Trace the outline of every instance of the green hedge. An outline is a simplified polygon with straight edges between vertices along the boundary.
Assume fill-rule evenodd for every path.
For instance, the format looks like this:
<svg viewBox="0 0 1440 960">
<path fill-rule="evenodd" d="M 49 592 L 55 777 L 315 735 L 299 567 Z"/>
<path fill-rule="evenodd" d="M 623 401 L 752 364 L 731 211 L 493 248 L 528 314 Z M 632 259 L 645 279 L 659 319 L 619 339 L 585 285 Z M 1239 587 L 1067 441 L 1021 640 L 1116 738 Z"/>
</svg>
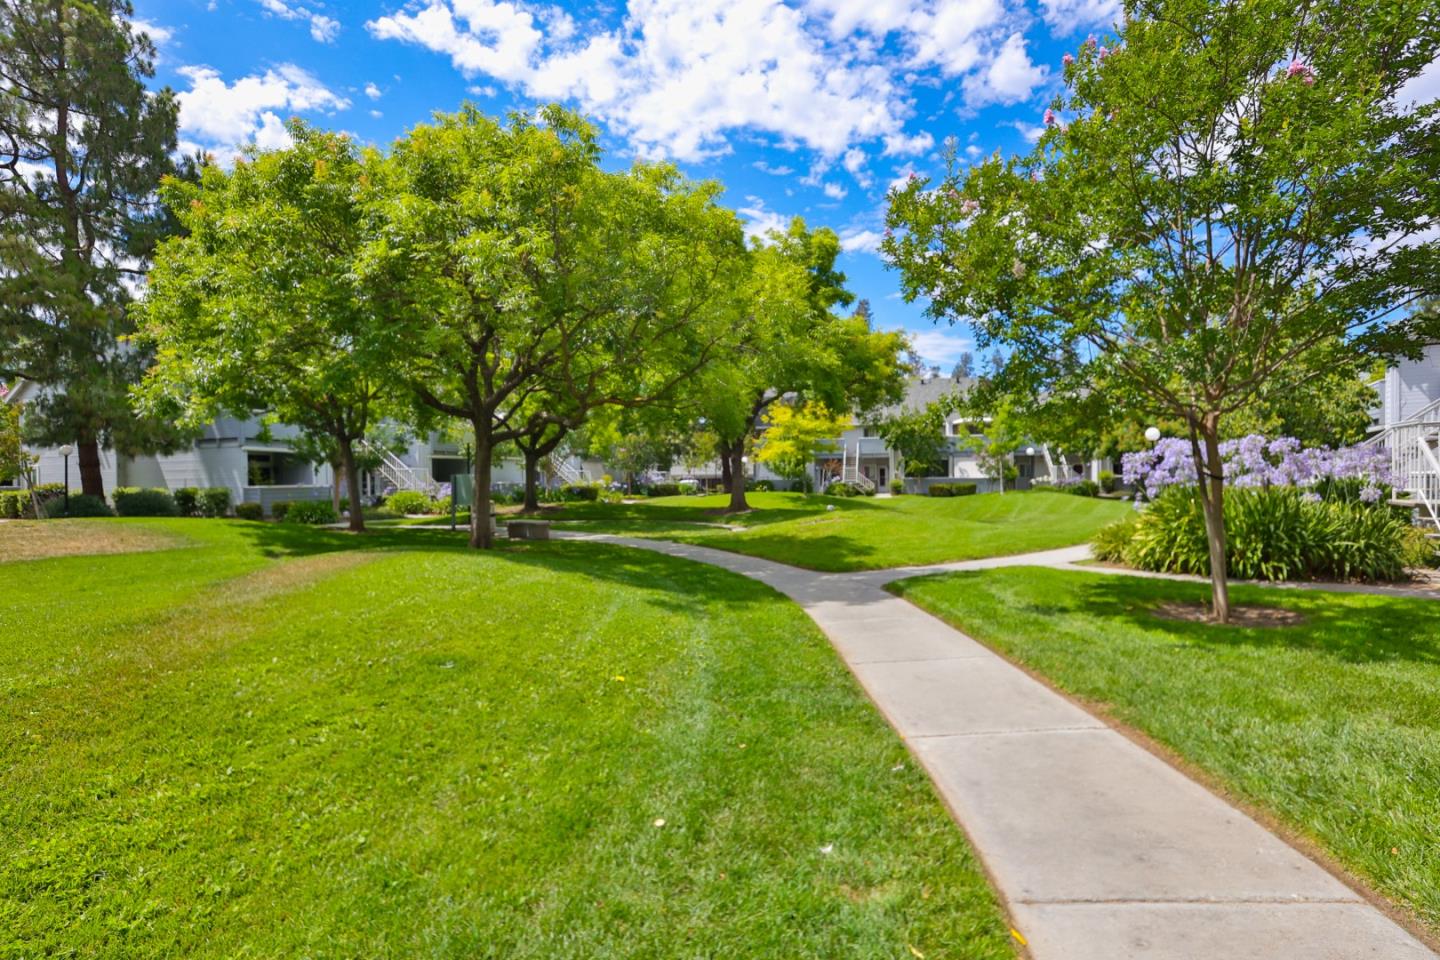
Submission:
<svg viewBox="0 0 1440 960">
<path fill-rule="evenodd" d="M 595 502 L 599 500 L 600 488 L 597 484 L 566 484 L 561 487 L 561 494 L 565 499 Z"/>
<path fill-rule="evenodd" d="M 29 511 L 29 494 L 25 491 L 0 491 L 0 519 L 19 519 Z"/>
<path fill-rule="evenodd" d="M 197 515 L 200 493 L 199 488 L 189 487 L 175 489 L 172 495 L 177 507 L 180 516 L 188 517 Z"/>
<path fill-rule="evenodd" d="M 210 518 L 227 516 L 230 511 L 231 503 L 231 490 L 222 486 L 202 489 L 199 494 L 198 507 L 201 515 Z"/>
<path fill-rule="evenodd" d="M 102 497 L 83 494 L 71 494 L 67 499 L 63 497 L 51 500 L 45 505 L 46 517 L 51 518 L 61 518 L 108 517 L 113 515 L 111 510 Z"/>
<path fill-rule="evenodd" d="M 1229 488 L 1225 496 L 1228 572 L 1234 578 L 1273 581 L 1314 579 L 1388 581 L 1404 579 L 1407 568 L 1427 564 L 1435 553 L 1425 537 L 1404 515 L 1383 504 L 1318 500 L 1293 487 Z M 1102 529 L 1092 544 L 1096 557 L 1146 570 L 1203 575 L 1209 574 L 1209 555 L 1202 508 L 1194 488 L 1171 487 L 1140 515 Z"/>
<path fill-rule="evenodd" d="M 264 518 L 264 507 L 262 503 L 247 502 L 243 502 L 235 505 L 235 514 L 237 518 L 250 521 L 262 521 Z"/>
<path fill-rule="evenodd" d="M 293 505 L 293 501 L 275 501 L 270 504 L 269 508 L 271 516 L 278 521 L 283 521 L 286 517 L 289 510 Z"/>
<path fill-rule="evenodd" d="M 390 495 L 386 501 L 386 506 L 398 513 L 405 515 L 425 514 L 430 512 L 431 498 L 419 491 L 409 490 L 402 490 Z"/>
<path fill-rule="evenodd" d="M 284 515 L 284 522 L 294 524 L 320 525 L 335 523 L 338 518 L 332 504 L 327 500 L 316 500 L 314 501 L 298 501 L 291 503 Z"/>
<path fill-rule="evenodd" d="M 143 517 L 170 517 L 177 516 L 179 512 L 175 499 L 167 490 L 156 488 L 145 489 L 130 487 L 116 488 L 112 498 L 116 514 L 120 516 Z"/>
<path fill-rule="evenodd" d="M 973 495 L 977 493 L 978 485 L 973 482 L 964 482 L 960 483 L 932 483 L 927 491 L 930 496 L 941 497 L 952 497 Z"/>
<path fill-rule="evenodd" d="M 681 492 L 680 484 L 675 482 L 662 482 L 649 485 L 646 490 L 647 497 L 666 497 L 679 496 Z"/>
</svg>

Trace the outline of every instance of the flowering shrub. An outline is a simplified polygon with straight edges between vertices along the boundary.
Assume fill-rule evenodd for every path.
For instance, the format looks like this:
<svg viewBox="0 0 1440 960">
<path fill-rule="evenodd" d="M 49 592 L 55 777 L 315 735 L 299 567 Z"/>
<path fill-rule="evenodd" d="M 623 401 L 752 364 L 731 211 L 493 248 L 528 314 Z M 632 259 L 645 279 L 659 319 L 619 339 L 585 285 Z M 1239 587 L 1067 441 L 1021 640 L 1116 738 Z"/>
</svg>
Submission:
<svg viewBox="0 0 1440 960">
<path fill-rule="evenodd" d="M 1227 484 L 1236 487 L 1290 486 L 1311 489 L 1325 499 L 1341 499 L 1377 503 L 1392 483 L 1388 454 L 1377 447 L 1353 446 L 1333 449 L 1325 447 L 1304 448 L 1297 439 L 1286 437 L 1269 440 L 1259 435 L 1253 435 L 1222 443 L 1220 448 Z M 1149 450 L 1126 454 L 1122 458 L 1123 481 L 1144 492 L 1147 499 L 1155 500 L 1169 486 L 1194 486 L 1196 473 L 1189 440 L 1179 438 L 1163 438 Z"/>
</svg>

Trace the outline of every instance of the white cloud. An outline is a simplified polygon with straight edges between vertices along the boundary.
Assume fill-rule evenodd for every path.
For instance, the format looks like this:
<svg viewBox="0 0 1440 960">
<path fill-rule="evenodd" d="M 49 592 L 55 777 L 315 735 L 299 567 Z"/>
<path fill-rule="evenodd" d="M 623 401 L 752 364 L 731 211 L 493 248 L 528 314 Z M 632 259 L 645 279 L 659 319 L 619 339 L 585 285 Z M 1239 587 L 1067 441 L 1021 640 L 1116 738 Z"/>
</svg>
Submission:
<svg viewBox="0 0 1440 960">
<path fill-rule="evenodd" d="M 382 95 L 381 89 L 373 82 L 367 82 L 364 88 L 364 92 L 366 96 L 373 100 L 379 99 Z"/>
<path fill-rule="evenodd" d="M 877 254 L 880 248 L 880 244 L 884 238 L 882 233 L 867 229 L 855 229 L 840 233 L 840 239 L 842 247 L 847 253 L 862 253 Z"/>
<path fill-rule="evenodd" d="M 1049 74 L 1048 67 L 1035 65 L 1030 59 L 1024 36 L 1016 31 L 1008 37 L 993 60 L 984 69 L 967 77 L 964 84 L 968 103 L 978 106 L 991 103 L 1012 104 L 1029 98 L 1037 86 L 1045 82 Z"/>
<path fill-rule="evenodd" d="M 888 190 L 903 189 L 908 183 L 911 178 L 917 175 L 917 171 L 913 164 L 908 163 L 903 166 L 895 170 L 895 177 L 888 183 Z"/>
<path fill-rule="evenodd" d="M 921 154 L 932 150 L 935 142 L 932 134 L 923 131 L 915 135 L 896 134 L 884 137 L 884 156 L 904 156 Z"/>
<path fill-rule="evenodd" d="M 1396 99 L 1397 106 L 1402 112 L 1406 112 L 1440 98 L 1440 60 L 1435 60 L 1417 75 L 1408 80 L 1397 92 Z"/>
<path fill-rule="evenodd" d="M 1067 36 L 1086 26 L 1110 27 L 1115 23 L 1120 13 L 1120 3 L 1116 0 L 1039 0 L 1045 22 L 1050 27 L 1052 35 L 1059 37 Z"/>
<path fill-rule="evenodd" d="M 970 338 L 952 332 L 935 329 L 909 333 L 913 349 L 927 365 L 939 366 L 946 371 L 951 370 L 960 359 L 962 353 L 973 350 L 973 343 Z"/>
<path fill-rule="evenodd" d="M 1006 125 L 1011 126 L 1019 132 L 1029 142 L 1037 142 L 1044 133 L 1044 126 L 1040 124 L 1029 124 L 1017 119 L 1008 121 Z"/>
<path fill-rule="evenodd" d="M 772 165 L 764 160 L 760 160 L 753 163 L 752 166 L 759 171 L 776 176 L 790 176 L 795 172 L 793 168 L 787 165 Z"/>
<path fill-rule="evenodd" d="M 421 46 L 444 55 L 467 77 L 488 76 L 529 98 L 571 101 L 629 140 L 637 154 L 693 161 L 730 152 L 727 136 L 741 129 L 772 135 L 785 148 L 805 147 L 831 159 L 865 142 L 882 142 L 890 155 L 914 155 L 934 147 L 929 133 L 906 135 L 903 125 L 913 111 L 911 84 L 900 81 L 897 66 L 938 70 L 947 76 L 964 75 L 983 102 L 1011 102 L 1043 80 L 1045 71 L 1030 64 L 1016 30 L 1020 15 L 997 0 L 798 0 L 630 0 L 620 25 L 583 36 L 572 18 L 557 6 L 499 0 L 415 0 L 366 24 L 373 36 Z"/>
<path fill-rule="evenodd" d="M 823 183 L 822 189 L 825 195 L 830 198 L 838 201 L 844 199 L 848 192 L 844 187 L 839 184 L 831 182 Z"/>
<path fill-rule="evenodd" d="M 285 20 L 308 22 L 310 34 L 315 41 L 323 43 L 331 43 L 337 38 L 341 28 L 340 22 L 333 18 L 301 6 L 292 6 L 281 0 L 258 0 L 261 7 L 269 14 Z"/>
<path fill-rule="evenodd" d="M 788 228 L 790 218 L 767 208 L 763 200 L 755 196 L 746 196 L 747 206 L 738 208 L 737 212 L 745 221 L 743 229 L 746 237 L 751 240 L 761 240 L 772 231 L 783 232 Z"/>
<path fill-rule="evenodd" d="M 351 101 L 332 92 L 306 70 L 292 64 L 282 64 L 261 74 L 246 76 L 228 85 L 217 71 L 205 66 L 180 67 L 179 73 L 189 80 L 191 88 L 177 94 L 180 110 L 180 130 L 189 143 L 197 143 L 208 150 L 228 155 L 243 143 L 253 141 L 266 148 L 288 142 L 281 117 L 276 111 L 328 113 L 349 108 Z"/>
<path fill-rule="evenodd" d="M 383 117 L 383 112 L 377 109 L 373 109 L 369 111 L 369 114 L 372 118 L 379 119 Z"/>
<path fill-rule="evenodd" d="M 173 30 L 142 18 L 131 18 L 130 23 L 134 33 L 143 33 L 149 36 L 152 43 L 157 47 L 167 44 L 174 36 Z"/>
<path fill-rule="evenodd" d="M 873 182 L 873 178 L 867 170 L 868 157 L 864 150 L 859 148 L 853 148 L 845 151 L 841 161 L 845 169 L 851 174 L 862 189 L 869 189 Z"/>
</svg>

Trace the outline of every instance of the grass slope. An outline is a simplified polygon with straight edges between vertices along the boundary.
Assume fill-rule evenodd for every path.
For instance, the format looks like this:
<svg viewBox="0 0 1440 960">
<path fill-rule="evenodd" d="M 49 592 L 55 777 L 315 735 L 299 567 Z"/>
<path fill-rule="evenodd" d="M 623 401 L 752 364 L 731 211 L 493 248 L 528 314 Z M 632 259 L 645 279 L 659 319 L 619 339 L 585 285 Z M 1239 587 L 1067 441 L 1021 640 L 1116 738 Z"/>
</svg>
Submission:
<svg viewBox="0 0 1440 960">
<path fill-rule="evenodd" d="M 1149 611 L 1164 601 L 1201 601 L 1208 596 L 1206 585 L 1029 568 L 902 580 L 892 589 L 1035 670 L 1074 695 L 1111 705 L 1115 716 L 1154 737 L 1217 777 L 1228 788 L 1315 840 L 1381 891 L 1413 909 L 1432 930 L 1440 930 L 1440 634 L 1440 605 L 1432 601 L 1233 586 L 1233 602 L 1277 606 L 1301 612 L 1307 623 L 1282 628 L 1225 628 L 1158 619 Z"/>
<path fill-rule="evenodd" d="M 132 526 L 185 545 L 152 553 L 33 560 L 0 569 L 0 955 L 594 958 L 809 957 L 1013 957 L 1003 919 L 973 857 L 924 778 L 801 611 L 763 586 L 725 572 L 648 553 L 581 543 L 552 543 L 477 555 L 421 530 L 365 537 L 271 525 L 199 521 L 65 521 L 101 540 Z"/>
<path fill-rule="evenodd" d="M 627 505 L 571 504 L 553 513 L 555 519 L 576 521 L 576 528 L 683 540 L 822 571 L 852 571 L 943 562 L 1042 550 L 1085 542 L 1099 528 L 1126 514 L 1129 506 L 1122 502 L 1052 493 L 1012 493 L 951 498 L 908 496 L 885 498 L 837 498 L 781 493 L 749 493 L 752 513 L 731 517 L 715 513 L 729 501 L 723 496 L 661 498 Z M 736 532 L 715 526 L 722 523 L 744 527 Z"/>
</svg>

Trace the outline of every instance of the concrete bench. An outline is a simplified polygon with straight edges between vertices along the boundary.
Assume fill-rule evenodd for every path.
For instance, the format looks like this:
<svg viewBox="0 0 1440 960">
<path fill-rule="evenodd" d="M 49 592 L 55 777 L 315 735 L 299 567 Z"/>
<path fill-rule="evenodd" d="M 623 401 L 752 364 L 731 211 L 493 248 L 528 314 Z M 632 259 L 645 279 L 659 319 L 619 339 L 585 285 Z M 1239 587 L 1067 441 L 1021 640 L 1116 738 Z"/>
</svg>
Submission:
<svg viewBox="0 0 1440 960">
<path fill-rule="evenodd" d="M 513 540 L 550 540 L 550 522 L 541 520 L 512 520 L 507 523 L 509 538 Z"/>
</svg>

